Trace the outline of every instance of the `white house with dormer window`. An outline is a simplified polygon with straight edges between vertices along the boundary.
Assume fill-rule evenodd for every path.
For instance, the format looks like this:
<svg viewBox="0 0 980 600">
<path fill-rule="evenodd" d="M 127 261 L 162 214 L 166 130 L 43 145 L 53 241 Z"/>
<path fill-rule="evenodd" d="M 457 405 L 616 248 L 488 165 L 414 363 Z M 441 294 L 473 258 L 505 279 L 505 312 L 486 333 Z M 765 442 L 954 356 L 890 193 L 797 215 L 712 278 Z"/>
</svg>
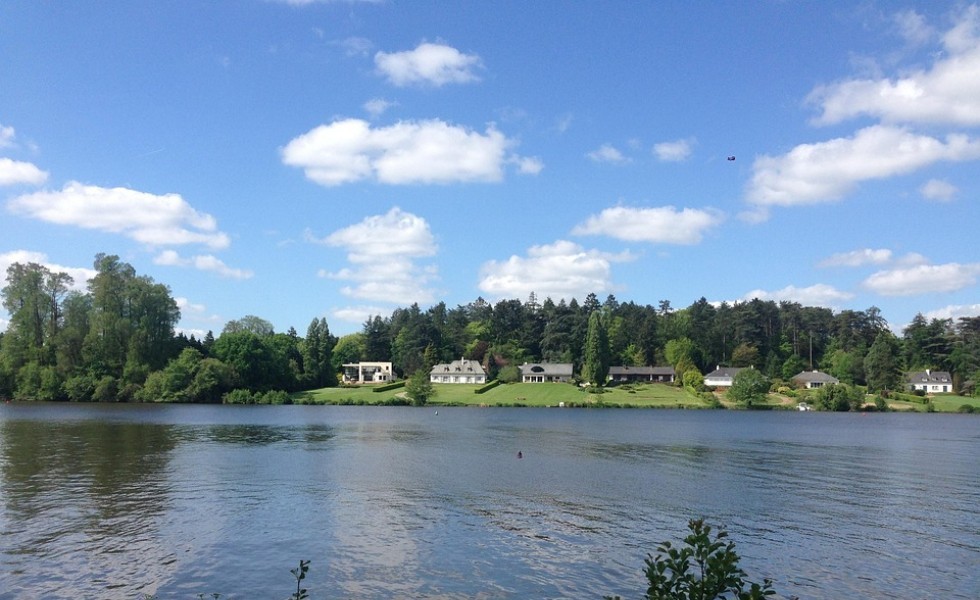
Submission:
<svg viewBox="0 0 980 600">
<path fill-rule="evenodd" d="M 462 358 L 447 364 L 439 364 L 434 366 L 430 372 L 430 382 L 435 383 L 466 384 L 486 384 L 486 374 L 482 366 L 479 362 Z"/>
<path fill-rule="evenodd" d="M 949 372 L 943 371 L 933 371 L 929 368 L 924 371 L 909 373 L 907 381 L 910 391 L 920 390 L 926 393 L 948 393 L 953 391 L 952 386 L 952 378 Z"/>
</svg>

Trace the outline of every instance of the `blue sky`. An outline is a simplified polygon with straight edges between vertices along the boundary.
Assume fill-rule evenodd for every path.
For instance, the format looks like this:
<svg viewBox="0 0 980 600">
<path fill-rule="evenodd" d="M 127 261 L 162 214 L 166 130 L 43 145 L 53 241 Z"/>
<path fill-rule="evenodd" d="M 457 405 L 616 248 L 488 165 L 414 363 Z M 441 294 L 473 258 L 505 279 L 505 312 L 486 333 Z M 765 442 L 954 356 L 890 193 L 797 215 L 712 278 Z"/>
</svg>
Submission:
<svg viewBox="0 0 980 600">
<path fill-rule="evenodd" d="M 302 335 L 312 318 L 325 317 L 336 335 L 360 330 L 365 318 L 411 304 L 465 304 L 475 299 L 579 298 L 591 292 L 649 305 L 668 299 L 676 309 L 698 301 L 788 300 L 840 310 L 878 307 L 896 330 L 918 313 L 940 318 L 980 315 L 980 6 L 963 2 L 562 2 L 294 1 L 42 2 L 16 0 L 0 4 L 0 267 L 29 260 L 71 273 L 82 290 L 97 252 L 113 253 L 171 289 L 182 309 L 181 330 L 200 335 L 248 314 L 266 318 L 281 332 L 293 325 Z"/>
</svg>

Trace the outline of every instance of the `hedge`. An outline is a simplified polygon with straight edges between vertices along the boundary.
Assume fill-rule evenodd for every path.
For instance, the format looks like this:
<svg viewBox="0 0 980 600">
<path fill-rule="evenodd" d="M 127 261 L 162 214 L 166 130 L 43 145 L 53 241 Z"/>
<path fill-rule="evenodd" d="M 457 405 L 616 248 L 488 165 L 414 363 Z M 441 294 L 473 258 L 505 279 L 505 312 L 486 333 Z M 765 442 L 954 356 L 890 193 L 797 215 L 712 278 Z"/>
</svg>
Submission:
<svg viewBox="0 0 980 600">
<path fill-rule="evenodd" d="M 501 384 L 501 380 L 492 380 L 492 381 L 474 390 L 474 394 L 482 394 L 496 387 Z"/>
<path fill-rule="evenodd" d="M 383 385 L 372 389 L 372 392 L 377 393 L 385 392 L 391 390 L 400 388 L 405 386 L 405 380 L 401 380 L 393 383 Z"/>
</svg>

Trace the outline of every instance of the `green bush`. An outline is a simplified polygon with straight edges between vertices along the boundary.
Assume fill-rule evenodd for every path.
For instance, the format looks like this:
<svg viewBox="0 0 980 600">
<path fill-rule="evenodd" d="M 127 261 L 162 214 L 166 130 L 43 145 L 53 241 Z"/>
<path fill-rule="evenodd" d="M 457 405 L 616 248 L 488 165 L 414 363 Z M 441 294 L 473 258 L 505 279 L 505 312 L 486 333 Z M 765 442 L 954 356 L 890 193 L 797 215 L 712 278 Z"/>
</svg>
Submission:
<svg viewBox="0 0 980 600">
<path fill-rule="evenodd" d="M 227 393 L 222 396 L 222 402 L 225 404 L 256 404 L 255 395 L 249 389 L 238 388 Z"/>
<path fill-rule="evenodd" d="M 739 557 L 735 550 L 734 542 L 726 541 L 727 533 L 722 529 L 711 539 L 712 528 L 699 519 L 689 521 L 688 527 L 692 533 L 683 539 L 683 546 L 674 547 L 669 540 L 658 546 L 656 557 L 648 556 L 645 561 L 646 567 L 645 572 L 649 585 L 645 596 L 645 600 L 725 600 L 730 598 L 738 600 L 762 600 L 766 597 L 775 595 L 771 580 L 765 578 L 762 585 L 747 581 L 745 572 L 738 567 Z M 620 600 L 619 596 L 613 597 L 605 596 L 604 600 Z"/>
<path fill-rule="evenodd" d="M 968 404 L 964 404 L 957 408 L 957 412 L 962 413 L 971 414 L 975 412 L 976 410 L 972 405 Z"/>
<path fill-rule="evenodd" d="M 405 386 L 406 382 L 404 380 L 394 382 L 376 387 L 372 389 L 372 392 L 379 393 L 401 388 Z"/>
</svg>

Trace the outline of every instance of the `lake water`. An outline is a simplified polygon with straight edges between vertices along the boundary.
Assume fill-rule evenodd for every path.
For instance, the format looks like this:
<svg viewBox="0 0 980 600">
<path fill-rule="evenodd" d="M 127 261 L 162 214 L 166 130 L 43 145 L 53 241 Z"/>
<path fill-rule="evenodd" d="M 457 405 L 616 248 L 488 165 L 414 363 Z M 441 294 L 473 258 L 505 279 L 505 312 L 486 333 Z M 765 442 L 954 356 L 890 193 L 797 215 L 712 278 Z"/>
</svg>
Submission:
<svg viewBox="0 0 980 600">
<path fill-rule="evenodd" d="M 980 418 L 970 415 L 844 414 L 728 411 L 330 407 L 271 407 L 11 404 L 0 406 L 0 598 L 192 598 L 218 591 L 226 599 L 282 599 L 296 589 L 290 571 L 302 559 L 312 561 L 306 582 L 313 598 L 599 599 L 606 593 L 636 599 L 644 594 L 643 560 L 661 541 L 683 537 L 688 519 L 700 516 L 729 530 L 751 581 L 772 577 L 781 596 L 802 598 L 977 599 L 980 595 Z"/>
</svg>

